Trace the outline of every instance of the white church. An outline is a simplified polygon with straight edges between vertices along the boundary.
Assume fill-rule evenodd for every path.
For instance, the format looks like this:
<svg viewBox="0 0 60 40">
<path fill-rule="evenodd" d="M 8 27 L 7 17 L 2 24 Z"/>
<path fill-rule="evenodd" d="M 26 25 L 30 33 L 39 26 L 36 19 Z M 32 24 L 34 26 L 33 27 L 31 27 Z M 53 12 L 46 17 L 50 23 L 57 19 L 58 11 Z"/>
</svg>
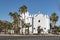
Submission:
<svg viewBox="0 0 60 40">
<path fill-rule="evenodd" d="M 29 12 L 25 12 L 25 15 L 24 13 L 20 14 L 21 16 L 21 18 L 20 23 L 21 21 L 20 26 L 21 28 L 20 33 L 22 33 L 22 20 L 25 19 L 25 23 L 30 23 L 30 25 L 32 25 L 29 29 L 29 33 L 32 34 L 37 34 L 38 32 L 37 30 L 39 26 L 40 28 L 40 29 L 44 30 L 40 32 L 43 33 L 49 33 L 50 27 L 50 21 L 49 16 L 41 13 L 37 13 L 33 15 L 32 16 Z M 24 29 L 25 30 L 23 27 L 23 33 L 25 33 Z"/>
</svg>

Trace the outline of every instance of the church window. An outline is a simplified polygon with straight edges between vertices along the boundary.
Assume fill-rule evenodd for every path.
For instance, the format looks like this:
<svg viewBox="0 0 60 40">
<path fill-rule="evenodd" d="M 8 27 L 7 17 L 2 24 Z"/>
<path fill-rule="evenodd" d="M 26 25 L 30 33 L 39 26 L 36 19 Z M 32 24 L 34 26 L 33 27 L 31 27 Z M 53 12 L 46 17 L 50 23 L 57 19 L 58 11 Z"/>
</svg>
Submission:
<svg viewBox="0 0 60 40">
<path fill-rule="evenodd" d="M 37 21 L 40 22 L 40 20 Z"/>
<path fill-rule="evenodd" d="M 44 29 L 46 29 L 45 27 Z"/>
</svg>

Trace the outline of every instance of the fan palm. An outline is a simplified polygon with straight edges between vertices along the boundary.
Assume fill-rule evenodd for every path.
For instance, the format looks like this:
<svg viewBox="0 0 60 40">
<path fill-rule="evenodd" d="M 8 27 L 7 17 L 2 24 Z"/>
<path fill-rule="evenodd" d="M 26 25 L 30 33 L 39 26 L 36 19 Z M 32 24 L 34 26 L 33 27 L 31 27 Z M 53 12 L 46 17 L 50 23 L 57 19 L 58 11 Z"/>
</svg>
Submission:
<svg viewBox="0 0 60 40">
<path fill-rule="evenodd" d="M 0 33 L 1 33 L 3 25 L 3 23 L 0 19 Z"/>
<path fill-rule="evenodd" d="M 28 28 L 28 30 L 25 29 L 25 32 L 28 31 L 28 35 L 29 34 L 29 27 L 31 27 L 30 23 L 26 23 L 23 25 L 23 29 L 24 27 L 27 28 Z"/>
<path fill-rule="evenodd" d="M 56 13 L 52 13 L 51 17 L 50 15 L 50 20 L 52 21 L 53 25 L 54 28 L 56 25 L 57 20 L 58 22 L 58 15 L 57 17 Z"/>
<path fill-rule="evenodd" d="M 12 23 L 15 29 L 18 27 L 20 27 L 20 15 L 16 12 L 13 13 L 11 12 L 8 14 L 12 17 L 13 21 Z"/>
<path fill-rule="evenodd" d="M 24 15 L 23 24 L 24 26 L 25 20 L 25 12 L 27 12 L 27 7 L 24 5 L 19 8 L 19 13 L 20 11 L 22 15 L 23 12 Z M 22 35 L 23 33 L 23 28 L 22 30 Z M 25 29 L 26 29 L 26 28 L 25 27 Z"/>
</svg>

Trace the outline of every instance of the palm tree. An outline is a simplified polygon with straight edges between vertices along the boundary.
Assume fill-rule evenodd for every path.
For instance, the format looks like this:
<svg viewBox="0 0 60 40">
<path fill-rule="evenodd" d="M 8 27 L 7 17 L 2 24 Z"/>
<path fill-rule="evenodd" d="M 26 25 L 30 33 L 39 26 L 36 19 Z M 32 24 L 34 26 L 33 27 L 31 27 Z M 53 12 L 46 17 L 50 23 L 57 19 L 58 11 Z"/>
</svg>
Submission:
<svg viewBox="0 0 60 40">
<path fill-rule="evenodd" d="M 4 20 L 3 22 L 2 20 L 3 24 L 2 24 L 4 29 L 5 35 L 7 33 L 8 29 L 8 25 L 10 22 Z"/>
<path fill-rule="evenodd" d="M 20 29 L 22 28 L 18 27 L 16 29 L 16 34 L 20 34 Z"/>
<path fill-rule="evenodd" d="M 23 28 L 28 28 L 27 30 L 25 29 L 25 32 L 28 32 L 27 34 L 29 34 L 29 26 L 30 27 L 31 27 L 30 23 L 24 23 Z"/>
<path fill-rule="evenodd" d="M 50 15 L 50 20 L 52 21 L 53 25 L 54 28 L 56 25 L 57 20 L 58 22 L 58 15 L 57 17 L 56 13 L 52 13 L 51 17 Z"/>
<path fill-rule="evenodd" d="M 11 30 L 13 29 L 13 27 L 12 23 L 9 23 L 8 25 L 8 29 Z"/>
<path fill-rule="evenodd" d="M 11 34 L 12 31 L 10 30 L 13 30 L 13 27 L 12 23 L 8 22 L 10 23 L 7 23 L 7 29 L 5 30 L 9 31 L 7 32 Z"/>
<path fill-rule="evenodd" d="M 1 33 L 3 25 L 3 23 L 0 19 L 0 33 Z"/>
<path fill-rule="evenodd" d="M 9 13 L 9 14 L 13 20 L 12 24 L 14 28 L 16 25 L 16 15 L 12 12 Z"/>
<path fill-rule="evenodd" d="M 42 26 L 38 26 L 37 31 L 39 35 L 43 30 L 44 29 L 39 28 Z"/>
<path fill-rule="evenodd" d="M 20 17 L 22 17 L 18 14 L 16 14 L 17 18 L 17 27 L 16 31 L 19 35 L 20 33 Z"/>
<path fill-rule="evenodd" d="M 27 23 L 26 26 L 26 28 L 28 28 L 27 32 L 28 30 L 28 35 L 29 33 L 29 27 L 31 27 L 30 23 Z"/>
<path fill-rule="evenodd" d="M 17 24 L 18 26 L 16 27 L 20 27 L 20 17 L 22 17 L 18 14 L 16 14 L 17 18 Z"/>
<path fill-rule="evenodd" d="M 22 15 L 23 12 L 24 16 L 24 22 L 25 20 L 25 12 L 27 12 L 27 7 L 24 5 L 19 8 L 19 13 L 20 11 Z"/>
<path fill-rule="evenodd" d="M 20 15 L 16 12 L 13 13 L 11 12 L 8 14 L 12 17 L 13 21 L 12 23 L 15 29 L 17 29 L 17 27 L 20 27 Z"/>
<path fill-rule="evenodd" d="M 6 35 L 7 29 L 8 26 L 7 25 L 9 24 L 5 23 L 4 22 L 5 32 Z"/>
<path fill-rule="evenodd" d="M 12 12 L 9 13 L 9 14 L 13 20 L 12 24 L 13 26 L 14 29 L 15 27 L 14 32 L 15 34 L 15 31 L 17 24 L 16 25 L 17 21 L 16 18 L 17 20 L 16 16 L 17 15 Z"/>
<path fill-rule="evenodd" d="M 27 12 L 27 7 L 24 5 L 19 8 L 19 13 L 20 11 L 22 15 L 23 12 L 24 15 L 24 17 L 23 22 L 24 22 L 23 25 L 25 22 L 25 12 Z M 23 33 L 23 28 L 22 30 L 22 35 Z M 25 29 L 26 29 L 26 28 L 25 27 Z"/>
</svg>

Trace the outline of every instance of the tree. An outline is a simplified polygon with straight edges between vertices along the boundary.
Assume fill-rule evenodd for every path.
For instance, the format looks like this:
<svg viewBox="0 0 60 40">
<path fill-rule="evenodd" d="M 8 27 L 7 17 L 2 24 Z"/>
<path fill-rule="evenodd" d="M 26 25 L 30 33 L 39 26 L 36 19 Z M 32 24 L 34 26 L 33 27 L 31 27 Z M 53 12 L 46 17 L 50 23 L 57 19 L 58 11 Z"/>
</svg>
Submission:
<svg viewBox="0 0 60 40">
<path fill-rule="evenodd" d="M 20 11 L 22 15 L 22 12 L 24 14 L 23 25 L 25 22 L 25 12 L 27 12 L 27 7 L 24 5 L 19 8 L 19 13 Z M 23 33 L 23 28 L 22 30 L 22 35 Z"/>
<path fill-rule="evenodd" d="M 17 14 L 18 25 L 19 28 L 20 26 L 20 17 L 22 16 L 18 15 Z"/>
<path fill-rule="evenodd" d="M 17 17 L 18 22 L 17 25 L 18 25 L 17 29 L 17 33 L 20 34 L 20 28 L 21 30 L 20 25 L 20 17 L 22 16 L 18 15 L 17 14 L 18 19 Z"/>
<path fill-rule="evenodd" d="M 42 26 L 38 26 L 37 30 L 39 35 L 41 32 L 42 31 L 44 30 L 40 28 Z"/>
<path fill-rule="evenodd" d="M 7 25 L 9 24 L 5 23 L 4 22 L 5 33 L 6 34 L 8 27 Z"/>
<path fill-rule="evenodd" d="M 3 24 L 3 23 L 0 19 L 0 34 L 2 32 Z"/>
<path fill-rule="evenodd" d="M 25 20 L 25 12 L 27 12 L 27 7 L 24 5 L 19 8 L 19 13 L 20 11 L 22 15 L 23 12 L 24 16 L 24 22 Z"/>
<path fill-rule="evenodd" d="M 28 32 L 27 34 L 29 34 L 29 29 L 29 27 L 31 27 L 30 23 L 25 23 L 24 26 L 26 28 L 28 28 L 27 30 L 25 28 L 25 32 L 27 31 Z"/>
<path fill-rule="evenodd" d="M 13 21 L 12 23 L 15 29 L 14 29 L 16 32 L 17 27 L 20 27 L 20 15 L 16 12 L 12 13 L 14 12 L 10 12 L 9 15 L 12 17 Z"/>
<path fill-rule="evenodd" d="M 57 20 L 58 22 L 58 15 L 57 17 L 56 13 L 52 13 L 51 17 L 50 15 L 50 20 L 52 21 L 53 25 L 54 28 L 56 25 Z"/>
<path fill-rule="evenodd" d="M 13 27 L 12 23 L 9 23 L 8 25 L 8 29 L 11 30 L 13 29 Z"/>
<path fill-rule="evenodd" d="M 8 29 L 9 26 L 8 26 L 10 22 L 4 20 L 0 21 L 3 23 L 1 24 L 3 31 L 4 29 L 5 35 L 7 33 Z"/>
<path fill-rule="evenodd" d="M 20 29 L 22 28 L 18 27 L 16 29 L 16 34 L 20 34 Z"/>
<path fill-rule="evenodd" d="M 17 26 L 16 22 L 17 24 L 17 21 L 16 14 L 12 12 L 9 13 L 9 14 L 13 20 L 12 24 L 14 28 L 18 27 Z M 13 30 L 15 31 L 15 29 Z"/>
</svg>

